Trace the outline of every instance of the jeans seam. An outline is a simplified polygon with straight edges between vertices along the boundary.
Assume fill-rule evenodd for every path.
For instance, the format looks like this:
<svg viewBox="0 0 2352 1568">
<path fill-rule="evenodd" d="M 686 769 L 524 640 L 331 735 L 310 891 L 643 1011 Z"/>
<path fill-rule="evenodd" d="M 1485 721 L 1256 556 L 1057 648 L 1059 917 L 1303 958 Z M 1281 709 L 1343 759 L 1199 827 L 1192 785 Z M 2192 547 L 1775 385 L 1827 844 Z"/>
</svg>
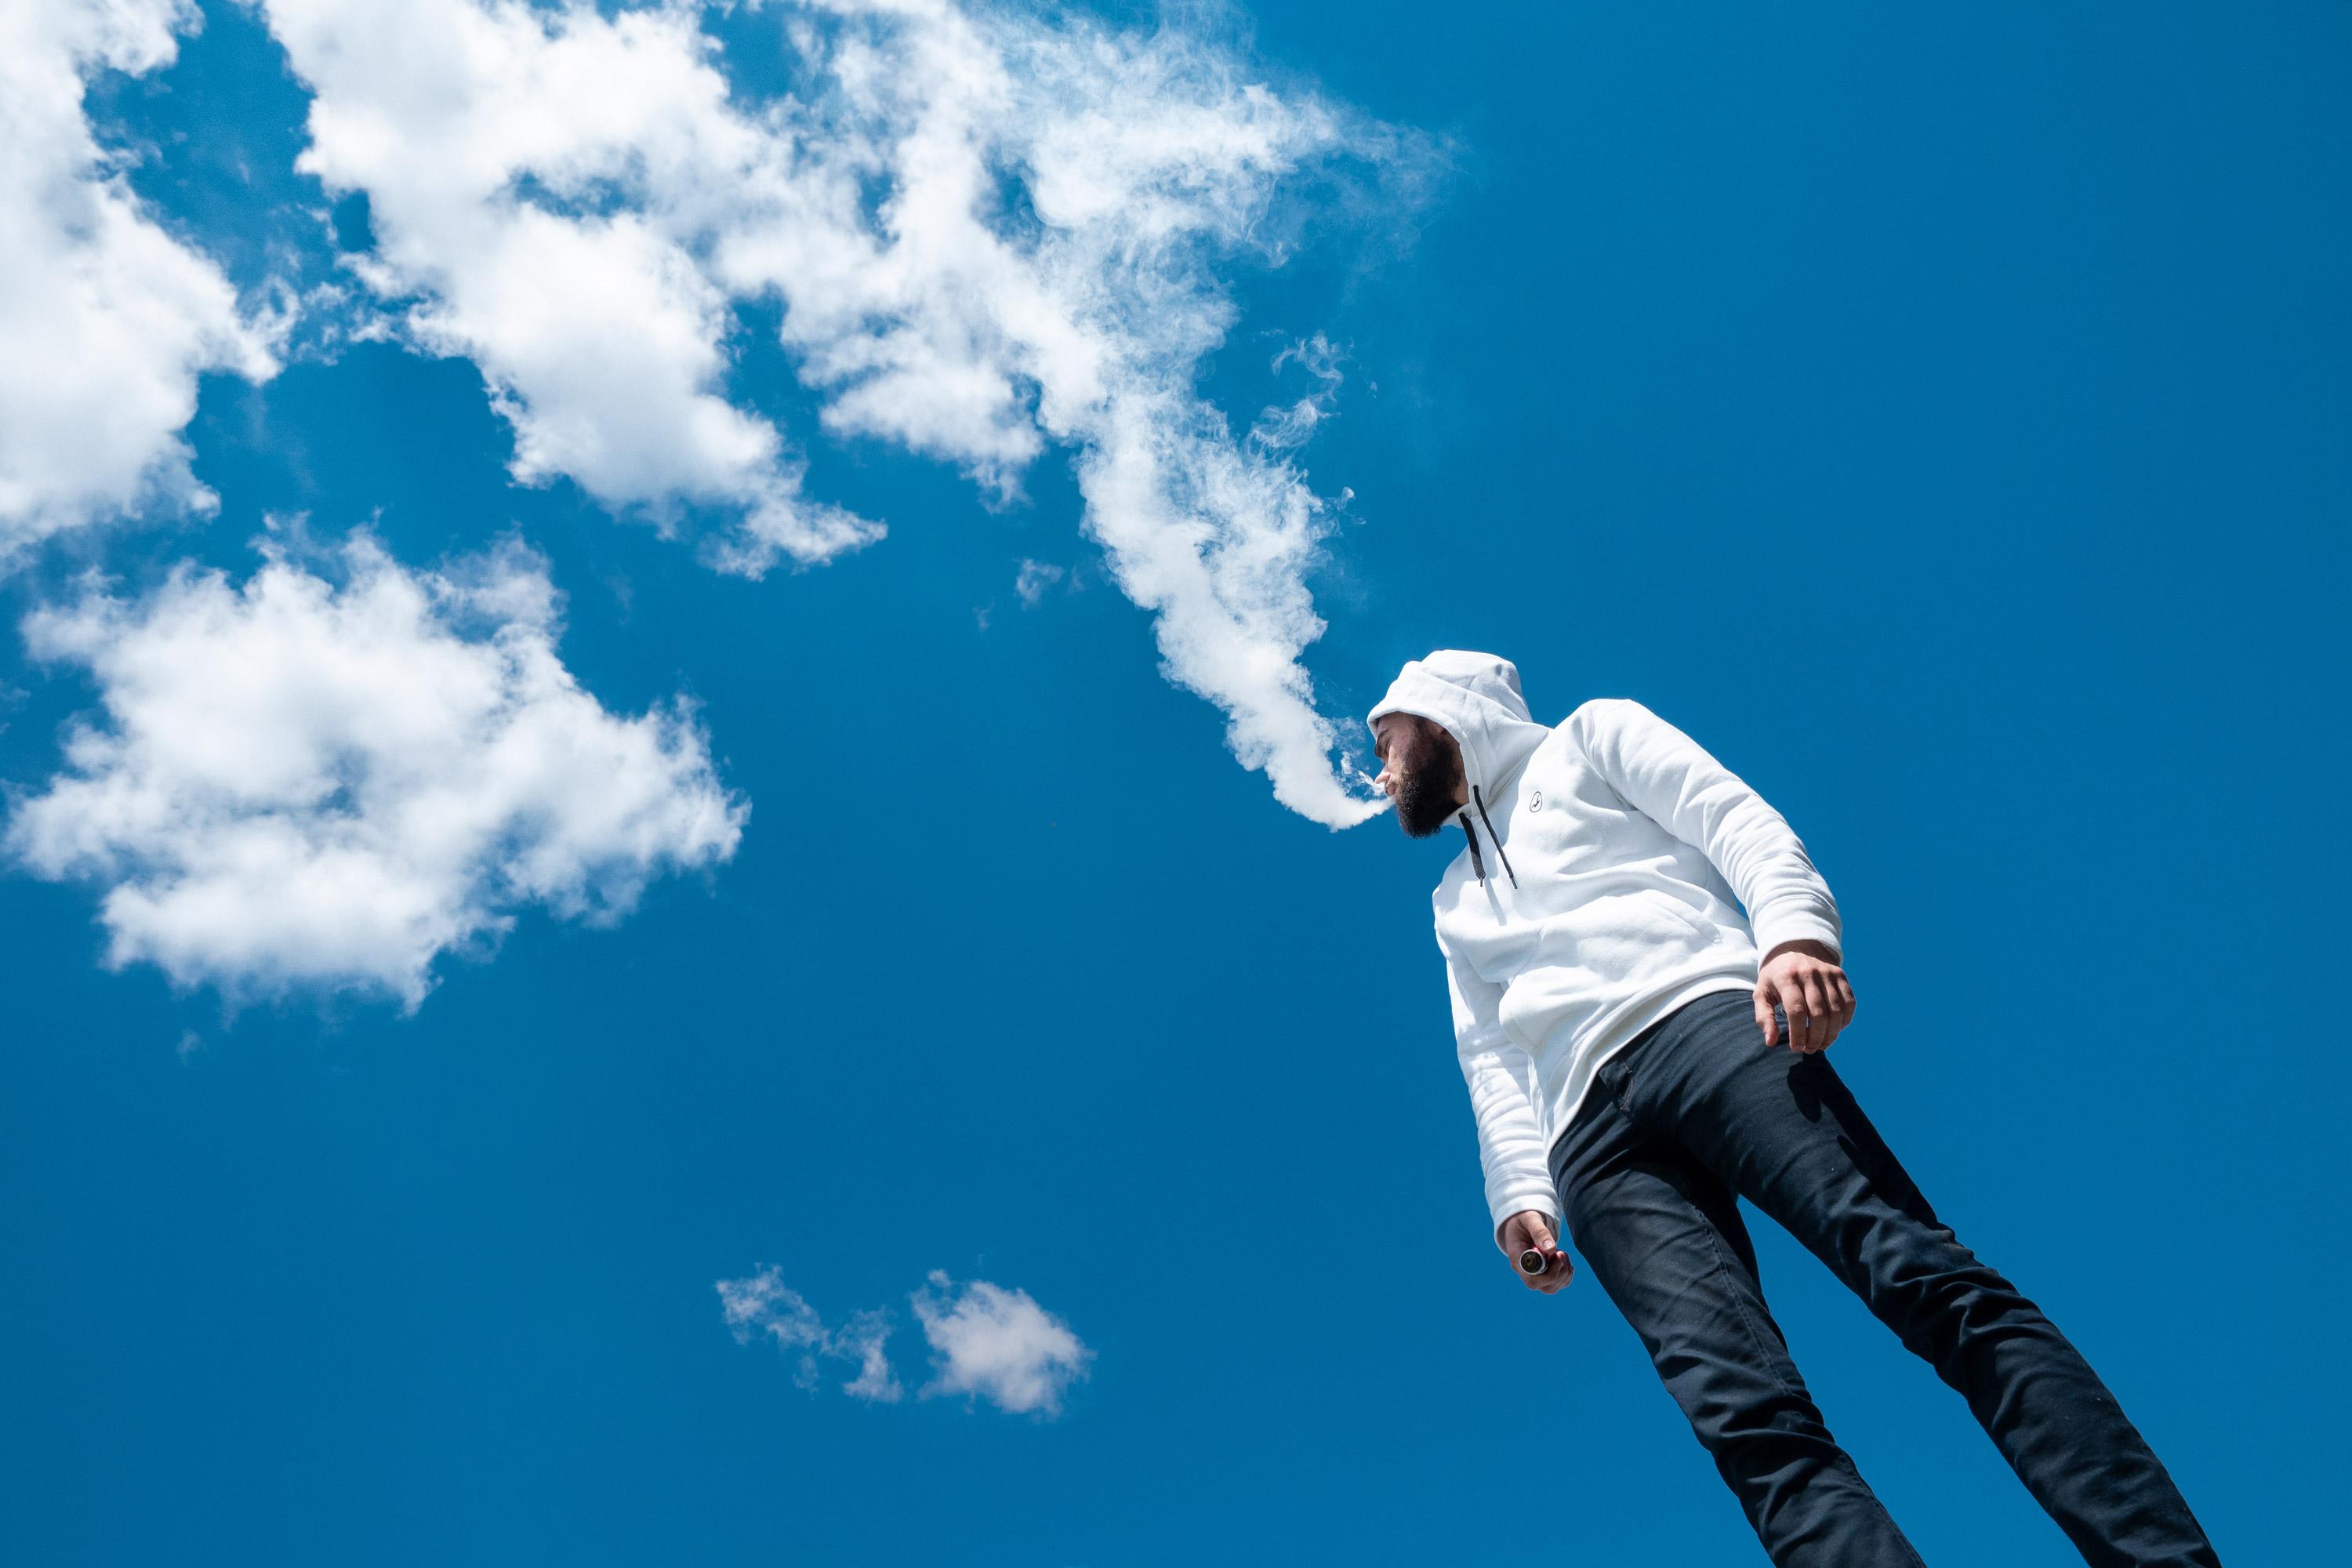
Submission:
<svg viewBox="0 0 2352 1568">
<path fill-rule="evenodd" d="M 1765 1345 L 1741 1295 L 1735 1289 L 1734 1303 L 1751 1342 L 1761 1363 L 1783 1394 L 1791 1399 L 1805 1398 L 1782 1377 L 1776 1362 Z M 1720 1232 L 1702 1211 L 1699 1217 L 1707 1233 L 1710 1247 L 1718 1268 L 1728 1274 L 1733 1272 L 1729 1262 L 1724 1255 Z"/>
<path fill-rule="evenodd" d="M 1878 1507 L 1904 1548 L 1908 1563 L 1914 1568 L 1927 1568 L 1916 1548 L 1904 1534 L 1874 1491 L 1859 1473 L 1858 1468 L 1849 1453 L 1839 1445 L 1836 1449 L 1838 1462 Z"/>
</svg>

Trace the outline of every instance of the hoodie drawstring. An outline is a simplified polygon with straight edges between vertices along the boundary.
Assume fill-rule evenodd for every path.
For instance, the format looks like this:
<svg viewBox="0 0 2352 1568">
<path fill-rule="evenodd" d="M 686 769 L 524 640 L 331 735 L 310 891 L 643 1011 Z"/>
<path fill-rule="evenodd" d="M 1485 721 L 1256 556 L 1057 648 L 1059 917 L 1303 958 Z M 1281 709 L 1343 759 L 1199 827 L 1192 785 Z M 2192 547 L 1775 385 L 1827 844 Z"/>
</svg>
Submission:
<svg viewBox="0 0 2352 1568">
<path fill-rule="evenodd" d="M 1462 810 L 1458 816 L 1458 821 L 1464 828 L 1468 838 L 1468 848 L 1476 878 L 1482 887 L 1486 880 L 1486 873 L 1478 845 L 1476 831 L 1467 810 Z"/>
<path fill-rule="evenodd" d="M 1472 785 L 1472 792 L 1480 821 L 1485 823 L 1489 838 L 1493 841 L 1498 858 L 1513 888 L 1517 887 L 1516 876 L 1499 837 L 1495 833 L 1477 786 Z M 1486 878 L 1477 839 L 1477 834 L 1467 810 L 1459 812 L 1458 820 L 1464 827 L 1469 842 L 1469 850 L 1477 880 L 1483 885 Z"/>
<path fill-rule="evenodd" d="M 1494 842 L 1497 856 L 1501 861 L 1512 886 L 1517 889 L 1516 876 L 1508 861 L 1507 853 L 1499 837 L 1493 829 L 1477 786 L 1474 784 L 1471 790 L 1481 821 L 1485 823 L 1489 837 Z"/>
</svg>

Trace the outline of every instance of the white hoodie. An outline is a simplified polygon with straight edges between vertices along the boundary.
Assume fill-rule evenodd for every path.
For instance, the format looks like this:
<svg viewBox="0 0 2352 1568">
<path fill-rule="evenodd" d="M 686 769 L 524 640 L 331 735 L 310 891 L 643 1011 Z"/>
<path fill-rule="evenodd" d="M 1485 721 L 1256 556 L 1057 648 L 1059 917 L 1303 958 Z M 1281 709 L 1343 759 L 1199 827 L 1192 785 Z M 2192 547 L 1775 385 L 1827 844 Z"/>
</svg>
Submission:
<svg viewBox="0 0 2352 1568">
<path fill-rule="evenodd" d="M 1444 649 L 1407 664 L 1370 718 L 1401 710 L 1436 721 L 1458 742 L 1473 803 L 1455 816 L 1470 841 L 1446 869 L 1433 896 L 1436 937 L 1446 964 L 1460 1062 L 1470 1091 L 1490 1212 L 1496 1226 L 1529 1208 L 1560 1218 L 1547 1157 L 1604 1061 L 1667 1013 L 1706 993 L 1754 989 L 1762 954 L 1790 939 L 1813 939 L 1842 953 L 1840 920 L 1829 889 L 1784 818 L 1689 737 L 1633 700 L 1598 699 L 1580 705 L 1556 729 L 1532 721 L 1513 664 L 1489 654 Z"/>
</svg>

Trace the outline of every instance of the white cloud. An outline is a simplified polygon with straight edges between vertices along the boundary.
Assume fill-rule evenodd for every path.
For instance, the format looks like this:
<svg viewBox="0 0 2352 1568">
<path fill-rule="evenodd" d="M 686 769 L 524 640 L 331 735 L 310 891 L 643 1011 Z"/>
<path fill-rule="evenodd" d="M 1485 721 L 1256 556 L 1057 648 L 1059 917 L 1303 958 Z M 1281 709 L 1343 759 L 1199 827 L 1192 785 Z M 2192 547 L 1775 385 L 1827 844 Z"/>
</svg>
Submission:
<svg viewBox="0 0 2352 1568">
<path fill-rule="evenodd" d="M 200 20 L 190 0 L 13 0 L 0 7 L 0 569 L 43 536 L 147 508 L 206 512 L 217 500 L 194 476 L 182 432 L 194 412 L 200 374 L 223 369 L 259 380 L 275 374 L 270 327 L 247 320 L 220 269 L 159 227 L 94 138 L 83 105 L 85 81 L 105 69 L 144 75 L 172 62 L 178 32 L 194 29 Z"/>
<path fill-rule="evenodd" d="M 844 1393 L 870 1402 L 896 1403 L 904 1393 L 887 1359 L 886 1347 L 890 1330 L 887 1313 L 880 1309 L 865 1309 L 858 1311 L 831 1338 L 834 1353 L 856 1359 L 860 1368 L 857 1376 L 843 1385 Z"/>
<path fill-rule="evenodd" d="M 679 208 L 756 153 L 764 132 L 734 113 L 692 8 L 669 5 L 603 16 L 593 7 L 446 0 L 268 0 L 268 22 L 314 95 L 302 167 L 335 191 L 365 191 L 377 243 L 358 271 L 381 297 L 412 300 L 406 327 L 422 348 L 473 359 L 517 437 L 514 474 L 527 483 L 567 475 L 605 505 L 668 521 L 681 502 L 728 508 L 740 523 L 727 559 L 762 567 L 781 553 L 810 564 L 877 538 L 880 527 L 803 495 L 800 467 L 771 422 L 731 405 L 723 395 L 730 302 L 691 250 L 694 225 Z"/>
<path fill-rule="evenodd" d="M 1015 579 L 1014 591 L 1025 608 L 1034 608 L 1050 589 L 1063 581 L 1067 573 L 1060 565 L 1023 558 Z"/>
<path fill-rule="evenodd" d="M 518 435 L 517 474 L 529 480 L 564 473 L 615 508 L 719 502 L 741 515 L 719 563 L 755 574 L 782 555 L 814 563 L 873 538 L 875 527 L 803 495 L 801 470 L 770 422 L 728 401 L 726 342 L 740 301 L 767 296 L 783 302 L 782 336 L 832 434 L 882 438 L 955 463 L 1000 499 L 1050 444 L 1072 454 L 1091 534 L 1128 597 L 1152 613 L 1166 676 L 1225 710 L 1231 747 L 1291 808 L 1336 827 L 1366 819 L 1382 804 L 1340 779 L 1301 657 L 1324 628 L 1306 586 L 1332 516 L 1287 455 L 1325 410 L 1313 399 L 1242 436 L 1195 384 L 1236 317 L 1220 275 L 1235 258 L 1283 259 L 1280 192 L 1335 158 L 1396 163 L 1402 141 L 1305 92 L 1276 90 L 1201 29 L 1171 24 L 1146 32 L 950 0 L 831 0 L 790 7 L 778 37 L 796 68 L 794 94 L 764 106 L 737 100 L 688 4 L 604 14 L 579 1 L 538 9 L 509 0 L 265 0 L 272 27 L 315 92 L 305 164 L 335 188 L 367 191 L 378 239 L 359 270 L 386 298 L 413 299 L 408 331 L 422 347 L 474 358 Z"/>
<path fill-rule="evenodd" d="M 625 915 L 652 876 L 730 857 L 749 808 L 719 784 L 701 731 L 682 702 L 631 718 L 614 716 L 581 688 L 556 655 L 558 599 L 540 558 L 513 543 L 436 573 L 409 572 L 362 534 L 344 548 L 340 587 L 275 549 L 242 586 L 217 573 L 183 569 L 152 594 L 129 601 L 98 591 L 28 616 L 24 632 L 36 658 L 86 666 L 98 684 L 105 716 L 69 732 L 64 771 L 13 813 L 6 847 L 39 876 L 100 882 L 110 965 L 152 962 L 181 984 L 214 984 L 232 997 L 318 984 L 391 994 L 413 1010 L 426 994 L 440 953 L 494 942 L 526 905 L 600 925 Z"/>
<path fill-rule="evenodd" d="M 887 1312 L 877 1309 L 861 1310 L 838 1330 L 828 1330 L 804 1298 L 785 1285 L 776 1266 L 763 1266 L 752 1277 L 716 1282 L 725 1321 L 740 1344 L 763 1337 L 796 1360 L 795 1384 L 813 1393 L 821 1382 L 820 1359 L 845 1359 L 857 1363 L 857 1374 L 841 1386 L 846 1394 L 873 1403 L 896 1403 L 904 1392 L 888 1363 L 886 1347 L 890 1330 Z"/>
<path fill-rule="evenodd" d="M 1041 1308 L 1026 1292 L 976 1279 L 959 1288 L 946 1272 L 934 1269 L 909 1300 L 932 1352 L 933 1378 L 919 1390 L 919 1396 L 964 1395 L 985 1399 L 1008 1412 L 1058 1415 L 1069 1384 L 1086 1376 L 1094 1356 L 1062 1320 Z M 795 1361 L 795 1384 L 813 1393 L 820 1384 L 824 1360 L 854 1361 L 858 1374 L 841 1386 L 854 1396 L 886 1403 L 901 1399 L 904 1390 L 887 1359 L 889 1315 L 884 1309 L 862 1309 L 839 1328 L 829 1328 L 805 1299 L 784 1283 L 779 1268 L 764 1265 L 750 1277 L 716 1282 L 724 1321 L 740 1344 L 765 1339 Z"/>
<path fill-rule="evenodd" d="M 934 1379 L 920 1391 L 922 1396 L 964 1394 L 984 1397 L 1008 1412 L 1058 1415 L 1068 1384 L 1085 1376 L 1094 1355 L 1061 1319 L 1041 1308 L 1026 1292 L 976 1279 L 959 1289 L 944 1271 L 932 1270 L 925 1289 L 910 1298 L 933 1353 Z"/>
</svg>

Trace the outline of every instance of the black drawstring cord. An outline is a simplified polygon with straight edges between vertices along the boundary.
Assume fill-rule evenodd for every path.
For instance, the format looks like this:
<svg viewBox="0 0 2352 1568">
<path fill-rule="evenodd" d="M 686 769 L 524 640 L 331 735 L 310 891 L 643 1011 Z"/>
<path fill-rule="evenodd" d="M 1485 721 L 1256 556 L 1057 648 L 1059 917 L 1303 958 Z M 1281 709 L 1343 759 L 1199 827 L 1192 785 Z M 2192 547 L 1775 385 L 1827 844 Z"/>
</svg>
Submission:
<svg viewBox="0 0 2352 1568">
<path fill-rule="evenodd" d="M 1516 877 L 1498 836 L 1495 835 L 1477 785 L 1473 785 L 1471 790 L 1481 821 L 1485 822 L 1490 837 L 1494 840 L 1496 851 L 1512 886 L 1516 889 Z"/>
<path fill-rule="evenodd" d="M 1468 838 L 1468 847 L 1475 875 L 1482 886 L 1486 880 L 1486 874 L 1477 842 L 1476 831 L 1466 810 L 1459 814 L 1458 819 Z"/>
</svg>

